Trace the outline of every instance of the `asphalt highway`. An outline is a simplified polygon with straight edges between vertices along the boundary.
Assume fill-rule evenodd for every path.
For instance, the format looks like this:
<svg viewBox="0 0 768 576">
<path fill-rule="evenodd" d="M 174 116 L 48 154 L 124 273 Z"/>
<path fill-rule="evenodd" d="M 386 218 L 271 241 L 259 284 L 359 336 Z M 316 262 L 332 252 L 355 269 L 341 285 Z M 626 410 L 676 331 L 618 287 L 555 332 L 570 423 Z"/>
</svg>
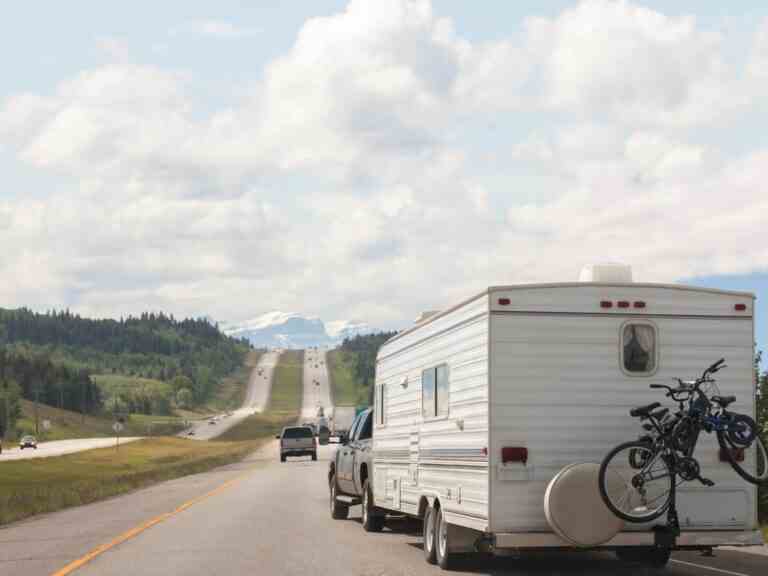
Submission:
<svg viewBox="0 0 768 576">
<path fill-rule="evenodd" d="M 349 520 L 331 520 L 328 505 L 327 468 L 332 446 L 320 446 L 319 462 L 296 459 L 280 464 L 275 441 L 244 462 L 202 474 L 185 477 L 112 499 L 35 518 L 0 529 L 0 574 L 114 576 L 126 574 L 204 576 L 220 574 L 371 576 L 436 575 L 442 572 L 424 561 L 417 523 L 392 519 L 381 534 L 365 534 L 359 523 L 359 507 L 353 508 Z M 610 553 L 569 552 L 528 555 L 518 558 L 491 558 L 472 556 L 462 561 L 455 574 L 606 576 L 651 574 L 641 567 L 620 562 Z M 768 556 L 732 551 L 718 551 L 713 559 L 693 552 L 676 553 L 664 573 L 673 576 L 763 576 L 768 573 Z"/>
<path fill-rule="evenodd" d="M 310 349 L 305 350 L 304 357 L 303 380 L 303 402 L 301 414 L 301 419 L 314 421 L 318 414 L 318 409 L 322 407 L 326 418 L 332 414 L 332 403 L 326 361 L 326 351 L 322 349 Z"/>
<path fill-rule="evenodd" d="M 34 458 L 41 458 L 69 454 L 92 449 L 114 446 L 116 442 L 115 437 L 101 437 L 99 438 L 91 438 L 73 439 L 43 442 L 39 443 L 37 449 L 28 448 L 22 449 L 17 447 L 11 448 L 4 448 L 0 456 L 0 462 L 4 461 Z M 121 437 L 119 440 L 120 444 L 126 443 L 140 439 L 140 437 Z"/>
<path fill-rule="evenodd" d="M 276 352 L 267 352 L 261 356 L 258 363 L 251 373 L 245 399 L 243 405 L 229 414 L 222 414 L 217 416 L 212 424 L 211 418 L 193 422 L 189 428 L 179 435 L 200 440 L 209 440 L 221 434 L 248 416 L 258 412 L 263 412 L 268 403 L 271 389 L 274 370 L 280 355 Z M 189 434 L 190 430 L 194 434 Z"/>
</svg>

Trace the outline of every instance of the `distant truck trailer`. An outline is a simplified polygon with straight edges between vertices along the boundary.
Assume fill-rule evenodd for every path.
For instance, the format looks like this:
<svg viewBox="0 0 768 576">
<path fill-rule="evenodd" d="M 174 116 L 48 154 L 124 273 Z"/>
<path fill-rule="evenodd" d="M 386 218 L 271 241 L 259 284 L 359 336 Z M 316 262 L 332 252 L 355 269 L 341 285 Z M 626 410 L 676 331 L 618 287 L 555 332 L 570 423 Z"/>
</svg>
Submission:
<svg viewBox="0 0 768 576">
<path fill-rule="evenodd" d="M 348 432 L 357 414 L 356 406 L 336 406 L 333 411 L 332 432 L 333 436 L 339 436 L 344 433 Z"/>
</svg>

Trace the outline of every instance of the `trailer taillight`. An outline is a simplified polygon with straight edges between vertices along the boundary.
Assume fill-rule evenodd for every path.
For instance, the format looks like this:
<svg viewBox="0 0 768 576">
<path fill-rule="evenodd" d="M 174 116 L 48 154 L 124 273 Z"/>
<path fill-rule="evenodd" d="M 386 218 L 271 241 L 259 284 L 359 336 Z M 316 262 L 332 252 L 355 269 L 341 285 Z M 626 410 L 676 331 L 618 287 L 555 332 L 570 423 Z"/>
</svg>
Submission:
<svg viewBox="0 0 768 576">
<path fill-rule="evenodd" d="M 605 301 L 605 300 L 600 302 L 600 307 L 603 308 L 612 308 L 613 304 L 612 301 Z"/>
<path fill-rule="evenodd" d="M 744 311 L 747 309 L 746 304 L 740 303 L 739 304 L 735 304 L 734 309 L 737 311 Z"/>
<path fill-rule="evenodd" d="M 745 456 L 743 448 L 731 448 L 730 450 L 733 460 L 740 462 L 744 461 Z M 725 452 L 726 448 L 720 448 L 719 456 L 720 462 L 730 462 Z"/>
<path fill-rule="evenodd" d="M 498 300 L 498 304 L 501 305 L 509 305 L 511 302 L 512 301 L 508 298 L 499 298 Z"/>
<path fill-rule="evenodd" d="M 528 456 L 528 451 L 526 447 L 502 447 L 502 463 L 506 464 L 508 462 L 522 462 L 523 464 L 527 464 Z"/>
<path fill-rule="evenodd" d="M 646 303 L 643 301 L 635 301 L 633 305 L 634 305 L 634 308 L 641 308 L 641 309 L 646 307 Z"/>
<path fill-rule="evenodd" d="M 619 301 L 618 300 L 617 305 L 619 308 L 629 308 L 630 304 L 630 302 L 628 301 Z"/>
</svg>

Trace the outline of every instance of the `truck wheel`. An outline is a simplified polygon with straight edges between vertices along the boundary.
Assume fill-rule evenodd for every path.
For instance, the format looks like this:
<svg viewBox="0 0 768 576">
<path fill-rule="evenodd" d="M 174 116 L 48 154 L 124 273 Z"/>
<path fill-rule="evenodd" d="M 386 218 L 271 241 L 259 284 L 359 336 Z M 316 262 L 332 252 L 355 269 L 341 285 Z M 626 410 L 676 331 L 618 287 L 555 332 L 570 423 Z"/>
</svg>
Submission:
<svg viewBox="0 0 768 576">
<path fill-rule="evenodd" d="M 623 561 L 637 563 L 653 568 L 659 569 L 664 567 L 668 563 L 671 553 L 670 548 L 640 547 L 617 549 L 616 554 L 619 559 Z"/>
<path fill-rule="evenodd" d="M 330 482 L 330 502 L 331 518 L 339 520 L 347 519 L 349 514 L 349 506 L 339 503 L 336 498 L 337 494 L 336 477 L 333 475 Z"/>
<path fill-rule="evenodd" d="M 456 556 L 450 552 L 450 548 L 448 524 L 446 521 L 441 508 L 437 508 L 434 523 L 434 544 L 436 561 L 442 570 L 450 570 Z"/>
<path fill-rule="evenodd" d="M 426 509 L 423 520 L 423 548 L 426 561 L 431 564 L 435 564 L 436 560 L 435 541 L 435 509 L 431 506 Z"/>
<path fill-rule="evenodd" d="M 363 529 L 367 532 L 379 532 L 383 529 L 384 521 L 384 516 L 378 515 L 373 502 L 372 491 L 369 480 L 367 478 L 363 484 L 362 499 L 362 521 Z"/>
</svg>

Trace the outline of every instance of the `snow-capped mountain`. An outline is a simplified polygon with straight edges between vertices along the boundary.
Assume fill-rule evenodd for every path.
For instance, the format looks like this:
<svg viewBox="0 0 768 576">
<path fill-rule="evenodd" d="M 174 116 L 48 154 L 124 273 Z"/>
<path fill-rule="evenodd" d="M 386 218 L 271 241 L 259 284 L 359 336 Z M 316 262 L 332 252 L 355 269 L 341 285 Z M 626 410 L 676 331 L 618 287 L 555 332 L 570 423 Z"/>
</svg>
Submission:
<svg viewBox="0 0 768 576">
<path fill-rule="evenodd" d="M 326 346 L 338 344 L 346 338 L 359 334 L 366 334 L 376 331 L 365 323 L 341 320 L 324 322 L 318 317 L 289 312 L 273 311 L 243 322 L 223 323 L 219 326 L 226 335 L 248 339 L 255 347 L 304 348 L 314 346 Z"/>
</svg>

